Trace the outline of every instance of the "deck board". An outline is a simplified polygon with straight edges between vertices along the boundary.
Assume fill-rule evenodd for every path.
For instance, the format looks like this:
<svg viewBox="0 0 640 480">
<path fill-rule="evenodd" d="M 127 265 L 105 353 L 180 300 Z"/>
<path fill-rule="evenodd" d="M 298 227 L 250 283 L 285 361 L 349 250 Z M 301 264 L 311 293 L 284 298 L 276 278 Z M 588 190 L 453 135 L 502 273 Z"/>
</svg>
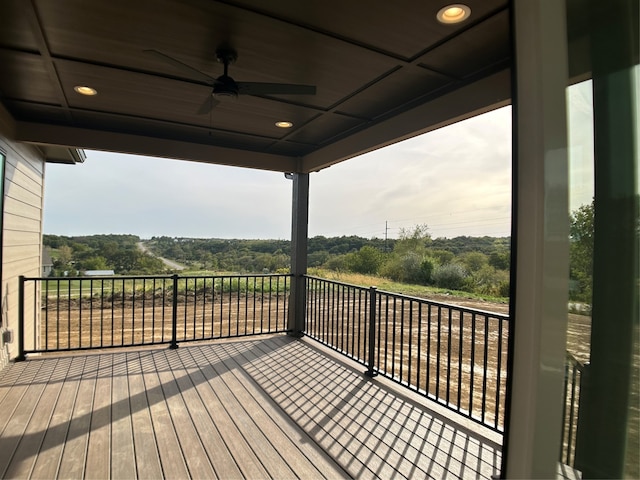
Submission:
<svg viewBox="0 0 640 480">
<path fill-rule="evenodd" d="M 237 478 L 241 476 L 240 470 L 234 460 L 233 456 L 227 448 L 215 424 L 210 417 L 207 407 L 194 388 L 194 381 L 190 375 L 199 368 L 194 363 L 189 369 L 184 360 L 185 355 L 179 355 L 178 358 L 181 363 L 181 368 L 187 374 L 183 375 L 178 375 L 176 379 L 178 387 L 183 398 L 187 409 L 190 413 L 199 437 L 208 440 L 202 444 L 209 458 L 218 478 L 225 476 Z M 186 350 L 183 349 L 180 353 Z"/>
<path fill-rule="evenodd" d="M 210 462 L 184 402 L 175 381 L 174 374 L 183 375 L 176 361 L 176 351 L 164 351 L 154 356 L 157 370 L 171 418 L 189 473 L 192 478 L 216 478 L 215 472 Z"/>
<path fill-rule="evenodd" d="M 425 399 L 415 400 L 411 392 L 402 393 L 381 380 L 364 377 L 362 367 L 331 354 L 309 341 L 276 336 L 222 342 L 182 345 L 177 350 L 132 348 L 118 351 L 34 358 L 10 366 L 0 374 L 0 473 L 11 478 L 421 478 L 490 478 L 500 466 L 500 448 L 495 439 L 431 409 Z"/>
<path fill-rule="evenodd" d="M 232 412 L 226 410 L 218 395 L 218 386 L 221 381 L 203 353 L 201 349 L 185 349 L 198 367 L 191 371 L 191 376 L 202 400 L 207 407 L 212 420 L 221 434 L 223 440 L 242 475 L 246 478 L 268 478 L 268 473 L 247 441 L 241 434 L 232 418 Z M 241 459 L 240 463 L 234 459 Z"/>
<path fill-rule="evenodd" d="M 149 407 L 147 401 L 139 354 L 129 355 L 127 360 L 130 398 L 132 427 L 135 433 L 134 444 L 137 473 L 140 478 L 158 479 L 162 477 L 162 470 Z"/>
<path fill-rule="evenodd" d="M 113 365 L 111 409 L 112 418 L 111 425 L 111 469 L 113 478 L 136 478 L 136 467 L 134 449 L 134 436 L 131 419 L 130 396 L 128 377 L 128 368 L 126 354 L 118 353 L 113 356 Z M 96 478 L 105 478 L 100 476 Z"/>
<path fill-rule="evenodd" d="M 97 376 L 94 400 L 86 462 L 86 477 L 91 478 L 108 478 L 111 473 L 110 467 L 111 463 L 111 418 L 112 386 L 111 356 L 100 356 L 99 371 Z"/>
<path fill-rule="evenodd" d="M 148 352 L 141 358 L 144 382 L 156 440 L 163 472 L 164 478 L 189 478 L 189 473 L 180 449 L 180 445 L 164 396 L 160 381 L 155 369 L 152 352 Z"/>
<path fill-rule="evenodd" d="M 278 406 L 259 389 L 255 388 L 253 380 L 244 372 L 242 368 L 240 355 L 228 358 L 221 357 L 215 354 L 215 350 L 210 350 L 211 354 L 215 355 L 218 372 L 223 368 L 227 372 L 235 376 L 235 381 L 229 383 L 231 392 L 247 412 L 253 421 L 264 436 L 267 443 L 271 448 L 262 450 L 262 454 L 271 459 L 274 454 L 283 462 L 272 476 L 279 478 L 286 478 L 289 472 L 300 478 L 317 478 L 327 475 L 332 478 L 345 473 L 337 469 L 330 469 L 326 471 L 319 471 L 315 464 L 332 466 L 332 462 L 326 457 L 320 457 L 314 454 L 315 450 L 306 450 L 299 445 L 303 439 L 298 430 L 292 427 L 284 415 L 280 414 Z M 277 451 L 271 453 L 272 445 L 277 446 Z"/>
<path fill-rule="evenodd" d="M 62 478 L 80 478 L 84 476 L 85 471 L 87 447 L 90 430 L 96 379 L 98 368 L 99 356 L 90 356 L 85 359 L 84 369 L 78 389 L 66 439 L 59 438 L 58 442 L 64 442 L 62 456 L 58 474 Z"/>
<path fill-rule="evenodd" d="M 52 417 L 55 406 L 59 398 L 63 383 L 61 382 L 55 382 L 47 384 L 20 441 L 20 446 L 17 452 L 20 455 L 14 455 L 9 465 L 2 475 L 3 478 L 20 478 L 30 475 Z M 58 365 L 61 371 L 67 371 L 71 363 L 71 359 L 61 359 Z"/>
<path fill-rule="evenodd" d="M 62 386 L 41 446 L 33 467 L 31 474 L 34 478 L 55 478 L 58 472 L 65 441 L 70 423 L 74 404 L 80 383 L 79 374 L 80 376 L 85 362 L 85 357 L 73 357 L 67 372 L 68 378 L 57 380 Z"/>
</svg>

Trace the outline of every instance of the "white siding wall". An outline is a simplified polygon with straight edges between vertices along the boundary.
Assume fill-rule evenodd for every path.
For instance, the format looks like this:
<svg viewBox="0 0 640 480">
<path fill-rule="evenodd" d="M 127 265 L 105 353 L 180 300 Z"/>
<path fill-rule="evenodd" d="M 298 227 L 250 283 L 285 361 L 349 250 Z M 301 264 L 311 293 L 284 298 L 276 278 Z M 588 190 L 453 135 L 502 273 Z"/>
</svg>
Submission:
<svg viewBox="0 0 640 480">
<path fill-rule="evenodd" d="M 13 330 L 13 341 L 1 347 L 0 364 L 16 356 L 18 351 L 18 276 L 41 276 L 42 221 L 45 165 L 43 156 L 36 148 L 12 142 L 0 135 L 0 152 L 6 156 L 5 166 L 2 269 L 1 291 L 2 299 L 2 330 Z M 32 288 L 27 294 L 25 319 L 30 320 L 34 319 L 34 301 L 39 301 Z M 25 327 L 26 348 L 32 348 L 34 336 L 37 325 L 27 321 Z"/>
</svg>

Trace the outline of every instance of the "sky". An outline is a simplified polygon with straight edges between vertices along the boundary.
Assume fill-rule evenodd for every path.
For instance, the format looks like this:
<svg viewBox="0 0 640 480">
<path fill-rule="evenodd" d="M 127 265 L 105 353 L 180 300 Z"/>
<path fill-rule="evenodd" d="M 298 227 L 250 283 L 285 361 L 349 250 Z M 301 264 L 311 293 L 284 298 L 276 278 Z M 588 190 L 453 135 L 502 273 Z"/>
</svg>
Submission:
<svg viewBox="0 0 640 480">
<path fill-rule="evenodd" d="M 432 237 L 481 236 L 508 236 L 510 232 L 511 188 L 511 107 L 505 107 L 346 161 L 310 175 L 309 236 L 356 235 L 369 238 L 397 238 L 402 229 L 410 230 L 416 226 L 426 224 Z M 47 164 L 45 182 L 44 233 L 69 236 L 112 233 L 137 235 L 144 239 L 163 235 L 172 237 L 289 239 L 291 235 L 292 182 L 281 173 L 192 162 L 92 151 L 86 151 L 87 159 L 83 164 L 69 165 Z M 571 160 L 577 187 L 572 185 L 572 209 L 591 200 L 592 192 L 589 141 L 590 103 L 589 88 L 582 86 L 570 94 L 578 107 L 568 122 L 581 133 L 570 136 L 571 150 L 578 153 Z"/>
</svg>

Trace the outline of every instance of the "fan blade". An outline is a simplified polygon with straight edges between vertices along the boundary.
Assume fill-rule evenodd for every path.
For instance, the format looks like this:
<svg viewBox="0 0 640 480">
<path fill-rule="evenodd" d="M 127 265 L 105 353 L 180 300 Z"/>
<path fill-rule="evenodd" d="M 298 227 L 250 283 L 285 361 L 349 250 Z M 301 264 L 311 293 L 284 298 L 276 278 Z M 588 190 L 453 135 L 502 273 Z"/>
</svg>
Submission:
<svg viewBox="0 0 640 480">
<path fill-rule="evenodd" d="M 248 82 L 236 82 L 240 94 L 261 95 L 316 95 L 316 87 L 309 85 L 288 84 L 274 83 Z"/>
<path fill-rule="evenodd" d="M 202 115 L 209 114 L 214 107 L 220 103 L 219 101 L 214 98 L 213 99 L 213 95 L 209 95 L 205 100 L 200 107 L 197 112 L 198 115 Z"/>
<path fill-rule="evenodd" d="M 166 62 L 171 64 L 179 69 L 183 70 L 187 70 L 193 74 L 199 77 L 211 86 L 217 83 L 216 79 L 185 63 L 172 57 L 157 50 L 153 49 L 148 49 L 143 52 L 152 54 Z"/>
</svg>

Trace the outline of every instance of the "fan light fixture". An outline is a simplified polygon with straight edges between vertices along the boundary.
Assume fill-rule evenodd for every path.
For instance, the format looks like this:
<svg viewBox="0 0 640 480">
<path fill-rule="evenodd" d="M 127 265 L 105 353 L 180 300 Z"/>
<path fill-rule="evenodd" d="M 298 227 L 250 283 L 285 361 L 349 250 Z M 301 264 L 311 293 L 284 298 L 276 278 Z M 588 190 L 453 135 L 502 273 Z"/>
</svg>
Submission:
<svg viewBox="0 0 640 480">
<path fill-rule="evenodd" d="M 471 13 L 471 9 L 467 5 L 461 4 L 451 4 L 439 10 L 436 17 L 439 22 L 446 24 L 454 24 L 462 22 L 468 18 Z"/>
<path fill-rule="evenodd" d="M 78 85 L 79 86 L 74 86 L 74 91 L 82 95 L 89 96 L 93 96 L 97 95 L 97 90 L 93 88 L 88 86 Z"/>
<path fill-rule="evenodd" d="M 275 123 L 276 126 L 280 128 L 289 128 L 293 127 L 293 123 L 289 121 L 279 121 Z"/>
</svg>

